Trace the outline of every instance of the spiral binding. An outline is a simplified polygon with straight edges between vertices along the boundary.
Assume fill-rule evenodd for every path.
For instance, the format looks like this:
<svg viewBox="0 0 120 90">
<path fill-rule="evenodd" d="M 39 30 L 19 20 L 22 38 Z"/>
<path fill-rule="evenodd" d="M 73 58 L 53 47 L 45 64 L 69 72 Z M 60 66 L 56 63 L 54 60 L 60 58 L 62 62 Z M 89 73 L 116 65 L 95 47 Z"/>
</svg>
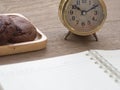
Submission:
<svg viewBox="0 0 120 90">
<path fill-rule="evenodd" d="M 94 63 L 99 65 L 99 68 L 104 69 L 104 72 L 108 74 L 110 78 L 113 78 L 115 82 L 120 84 L 120 72 L 116 69 L 118 68 L 116 68 L 111 64 L 102 56 L 96 51 L 94 50 L 90 50 L 89 49 L 88 54 L 85 55 L 90 56 L 90 60 L 94 60 Z"/>
</svg>

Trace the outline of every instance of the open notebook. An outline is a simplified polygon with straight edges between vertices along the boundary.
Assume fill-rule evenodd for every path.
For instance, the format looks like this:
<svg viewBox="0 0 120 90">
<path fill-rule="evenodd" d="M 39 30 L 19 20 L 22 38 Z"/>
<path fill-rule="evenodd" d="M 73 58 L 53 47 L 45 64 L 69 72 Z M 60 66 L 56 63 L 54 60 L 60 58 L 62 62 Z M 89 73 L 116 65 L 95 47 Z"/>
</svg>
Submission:
<svg viewBox="0 0 120 90">
<path fill-rule="evenodd" d="M 0 81 L 1 85 L 0 86 L 0 90 L 120 90 L 120 50 L 102 51 L 104 50 L 90 50 L 92 51 L 87 51 L 79 53 L 63 56 L 57 57 L 41 60 L 34 61 L 22 63 L 7 65 L 0 66 Z"/>
</svg>

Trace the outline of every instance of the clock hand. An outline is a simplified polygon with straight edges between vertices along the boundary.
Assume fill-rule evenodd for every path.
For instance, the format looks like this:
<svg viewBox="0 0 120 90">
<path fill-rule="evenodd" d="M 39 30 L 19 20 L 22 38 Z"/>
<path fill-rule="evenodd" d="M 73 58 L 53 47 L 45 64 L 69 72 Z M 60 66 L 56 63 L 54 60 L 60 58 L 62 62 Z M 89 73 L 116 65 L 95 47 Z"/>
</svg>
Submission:
<svg viewBox="0 0 120 90">
<path fill-rule="evenodd" d="M 75 8 L 81 12 L 81 15 L 85 15 L 84 14 L 83 12 L 87 12 L 86 11 L 79 9 L 81 8 L 76 6 L 78 5 L 75 5 Z"/>
<path fill-rule="evenodd" d="M 80 8 L 75 5 L 77 10 L 82 11 Z"/>
<path fill-rule="evenodd" d="M 86 11 L 84 12 L 88 12 L 92 10 L 93 9 L 94 9 L 100 5 L 96 5 Z"/>
<path fill-rule="evenodd" d="M 75 10 L 76 8 L 77 10 L 82 11 L 77 5 L 73 5 Z"/>
</svg>

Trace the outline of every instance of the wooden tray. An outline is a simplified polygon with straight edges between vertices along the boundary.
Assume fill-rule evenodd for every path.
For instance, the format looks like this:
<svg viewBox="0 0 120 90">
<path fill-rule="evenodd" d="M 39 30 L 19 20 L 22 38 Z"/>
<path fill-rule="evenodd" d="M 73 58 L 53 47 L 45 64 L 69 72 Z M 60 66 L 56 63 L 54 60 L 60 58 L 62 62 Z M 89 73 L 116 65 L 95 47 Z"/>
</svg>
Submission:
<svg viewBox="0 0 120 90">
<path fill-rule="evenodd" d="M 45 48 L 47 43 L 47 37 L 39 30 L 37 29 L 39 28 L 36 28 L 37 32 L 37 36 L 35 40 L 33 41 L 24 42 L 20 43 L 11 44 L 0 46 L 0 56 L 8 55 L 13 54 L 21 53 L 26 52 L 39 50 Z M 8 15 L 17 15 L 23 17 L 28 20 L 28 19 L 23 16 L 24 15 L 18 14 L 5 14 Z"/>
</svg>

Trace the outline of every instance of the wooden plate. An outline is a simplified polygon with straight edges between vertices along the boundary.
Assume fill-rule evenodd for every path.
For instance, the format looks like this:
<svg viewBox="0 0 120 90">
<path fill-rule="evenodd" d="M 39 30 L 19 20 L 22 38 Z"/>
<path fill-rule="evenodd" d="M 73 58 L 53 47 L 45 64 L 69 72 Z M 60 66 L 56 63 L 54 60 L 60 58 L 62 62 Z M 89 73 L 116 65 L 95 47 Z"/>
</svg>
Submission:
<svg viewBox="0 0 120 90">
<path fill-rule="evenodd" d="M 36 27 L 37 32 L 37 36 L 35 40 L 33 41 L 23 42 L 21 43 L 9 44 L 1 46 L 0 47 L 0 56 L 14 54 L 26 52 L 39 50 L 45 48 L 47 43 L 47 37 Z M 28 20 L 28 19 L 23 16 L 24 15 L 19 14 L 15 14 L 11 13 L 13 14 L 4 14 L 7 15 L 17 15 L 22 17 Z"/>
</svg>

